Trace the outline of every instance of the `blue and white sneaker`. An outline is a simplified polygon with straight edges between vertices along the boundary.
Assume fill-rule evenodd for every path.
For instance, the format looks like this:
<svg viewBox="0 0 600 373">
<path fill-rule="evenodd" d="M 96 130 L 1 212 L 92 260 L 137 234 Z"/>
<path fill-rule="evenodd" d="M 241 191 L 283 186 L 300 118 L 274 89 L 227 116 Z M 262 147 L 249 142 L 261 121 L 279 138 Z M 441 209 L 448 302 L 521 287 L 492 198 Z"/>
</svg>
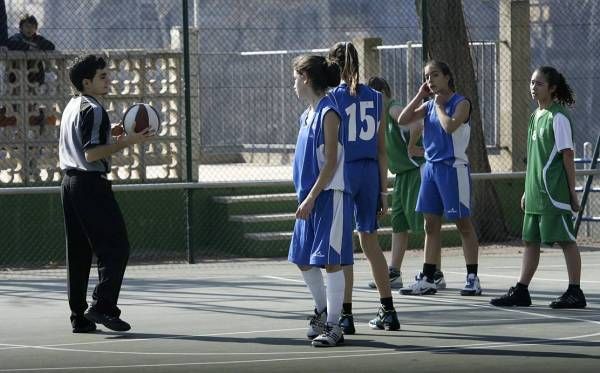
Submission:
<svg viewBox="0 0 600 373">
<path fill-rule="evenodd" d="M 322 334 L 313 339 L 312 344 L 315 347 L 334 347 L 344 343 L 344 338 L 342 329 L 339 325 L 332 323 L 327 323 Z"/>
<path fill-rule="evenodd" d="M 432 282 L 429 282 L 427 277 L 422 273 L 418 273 L 415 277 L 415 282 L 411 284 L 407 287 L 400 289 L 400 294 L 405 295 L 426 295 L 435 294 L 437 291 L 436 285 Z"/>
<path fill-rule="evenodd" d="M 399 289 L 403 287 L 401 271 L 396 270 L 390 267 L 389 271 L 390 287 L 393 289 Z M 372 281 L 368 283 L 368 286 L 373 289 L 377 288 L 376 282 Z"/>
<path fill-rule="evenodd" d="M 482 291 L 479 278 L 475 274 L 471 273 L 467 275 L 466 282 L 464 287 L 461 291 L 460 294 L 463 296 L 478 296 L 482 294 Z"/>
</svg>

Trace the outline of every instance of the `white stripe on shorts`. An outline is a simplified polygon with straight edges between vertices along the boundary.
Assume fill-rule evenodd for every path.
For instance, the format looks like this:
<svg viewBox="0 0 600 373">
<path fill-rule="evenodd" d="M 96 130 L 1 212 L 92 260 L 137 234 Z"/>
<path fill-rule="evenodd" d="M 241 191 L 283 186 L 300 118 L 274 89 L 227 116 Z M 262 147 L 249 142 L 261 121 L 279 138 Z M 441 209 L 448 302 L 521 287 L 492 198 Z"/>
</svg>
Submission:
<svg viewBox="0 0 600 373">
<path fill-rule="evenodd" d="M 471 195 L 470 191 L 469 172 L 467 167 L 463 166 L 459 166 L 457 169 L 458 190 L 459 194 L 459 202 L 461 203 L 469 209 L 470 209 L 470 199 Z"/>
<path fill-rule="evenodd" d="M 342 242 L 343 237 L 344 215 L 344 205 L 343 192 L 338 190 L 333 190 L 333 210 L 332 223 L 330 233 L 330 240 L 329 245 L 341 256 Z"/>
<path fill-rule="evenodd" d="M 571 233 L 565 220 L 564 216 L 561 216 L 561 218 L 564 228 L 567 233 L 569 237 L 572 241 L 576 241 L 576 239 Z"/>
</svg>

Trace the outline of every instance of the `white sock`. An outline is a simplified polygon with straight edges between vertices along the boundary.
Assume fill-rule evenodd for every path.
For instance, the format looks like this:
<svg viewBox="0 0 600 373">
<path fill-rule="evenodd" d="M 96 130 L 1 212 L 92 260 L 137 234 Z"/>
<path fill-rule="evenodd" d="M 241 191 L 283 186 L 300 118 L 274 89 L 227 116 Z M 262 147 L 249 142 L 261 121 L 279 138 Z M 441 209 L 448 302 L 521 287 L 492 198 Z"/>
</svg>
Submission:
<svg viewBox="0 0 600 373">
<path fill-rule="evenodd" d="M 345 281 L 343 270 L 327 273 L 327 306 L 328 310 L 327 319 L 328 323 L 338 324 L 342 309 L 344 297 Z"/>
<path fill-rule="evenodd" d="M 304 281 L 312 295 L 314 300 L 317 311 L 321 312 L 327 307 L 326 292 L 322 274 L 321 269 L 313 266 L 310 270 L 306 271 L 301 271 Z"/>
</svg>

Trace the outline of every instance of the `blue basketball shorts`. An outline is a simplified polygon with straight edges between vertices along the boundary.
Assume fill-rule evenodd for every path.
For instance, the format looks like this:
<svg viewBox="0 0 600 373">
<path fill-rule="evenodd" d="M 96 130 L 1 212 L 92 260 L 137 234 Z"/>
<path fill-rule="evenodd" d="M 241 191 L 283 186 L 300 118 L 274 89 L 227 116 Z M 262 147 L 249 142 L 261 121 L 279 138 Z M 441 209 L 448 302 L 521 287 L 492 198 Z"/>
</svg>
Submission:
<svg viewBox="0 0 600 373">
<path fill-rule="evenodd" d="M 471 185 L 470 170 L 469 166 L 465 164 L 457 165 L 449 165 L 443 162 L 426 162 L 422 174 L 422 179 L 417 202 L 416 211 L 426 214 L 442 215 L 448 220 L 453 221 L 470 216 L 471 200 Z"/>
<path fill-rule="evenodd" d="M 378 230 L 378 220 L 377 213 L 379 206 L 381 189 L 380 191 L 379 165 L 376 160 L 368 159 L 350 162 L 345 164 L 347 175 L 347 179 L 350 185 L 349 188 L 351 192 L 354 204 L 354 214 L 357 231 L 361 232 L 372 233 Z"/>
<path fill-rule="evenodd" d="M 288 261 L 298 265 L 306 265 L 322 267 L 329 265 L 353 265 L 352 222 L 352 202 L 350 194 L 335 190 L 325 190 L 320 193 L 315 202 L 315 206 L 308 219 L 296 219 L 288 256 Z"/>
</svg>

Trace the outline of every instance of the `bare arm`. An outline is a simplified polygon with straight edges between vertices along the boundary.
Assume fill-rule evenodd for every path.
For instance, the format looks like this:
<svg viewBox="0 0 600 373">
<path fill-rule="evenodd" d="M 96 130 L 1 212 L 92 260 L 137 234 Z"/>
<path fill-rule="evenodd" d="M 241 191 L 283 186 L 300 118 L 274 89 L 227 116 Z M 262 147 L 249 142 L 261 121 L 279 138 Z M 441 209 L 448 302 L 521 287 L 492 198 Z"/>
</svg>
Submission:
<svg viewBox="0 0 600 373">
<path fill-rule="evenodd" d="M 435 105 L 437 115 L 443 128 L 445 132 L 451 134 L 457 129 L 464 123 L 466 122 L 469 117 L 470 111 L 470 103 L 466 100 L 461 101 L 458 105 L 453 116 L 451 117 L 446 114 L 444 110 L 444 103 L 438 103 L 438 96 L 436 96 L 436 100 Z"/>
<path fill-rule="evenodd" d="M 315 202 L 318 196 L 331 181 L 337 168 L 337 156 L 338 136 L 340 121 L 339 117 L 334 111 L 330 111 L 325 114 L 323 123 L 324 131 L 324 144 L 325 162 L 323 167 L 320 171 L 316 181 L 309 193 L 299 206 L 296 212 L 296 217 L 300 219 L 307 219 L 312 211 Z"/>
<path fill-rule="evenodd" d="M 570 194 L 570 201 L 571 207 L 573 211 L 578 212 L 580 208 L 577 195 L 575 189 L 575 176 L 574 155 L 574 151 L 571 149 L 566 149 L 562 151 L 563 157 L 563 166 L 565 170 L 567 176 L 567 180 Z"/>
<path fill-rule="evenodd" d="M 408 125 L 416 121 L 424 118 L 425 114 L 425 110 L 426 104 L 421 102 L 430 94 L 426 83 L 423 83 L 419 90 L 417 94 L 405 108 L 401 112 L 399 116 L 393 116 L 397 121 L 398 125 L 404 126 Z"/>
<path fill-rule="evenodd" d="M 384 124 L 386 116 L 385 115 L 383 107 L 380 117 L 382 122 L 380 123 L 377 135 L 378 137 L 377 141 L 378 153 L 378 161 L 380 181 L 380 207 L 378 214 L 381 216 L 386 214 L 388 209 L 388 200 L 387 198 L 388 194 L 387 189 L 388 161 L 386 148 L 385 143 L 385 131 Z"/>
<path fill-rule="evenodd" d="M 410 127 L 410 132 L 409 143 L 407 147 L 408 149 L 409 156 L 414 157 L 424 157 L 424 151 L 423 147 L 417 145 L 417 143 L 422 134 L 423 130 L 422 124 L 418 124 Z"/>
<path fill-rule="evenodd" d="M 113 154 L 131 145 L 143 142 L 155 134 L 147 129 L 143 132 L 128 135 L 124 135 L 117 137 L 117 142 L 112 144 L 100 145 L 85 150 L 85 155 L 86 161 L 91 162 L 110 157 Z"/>
</svg>

